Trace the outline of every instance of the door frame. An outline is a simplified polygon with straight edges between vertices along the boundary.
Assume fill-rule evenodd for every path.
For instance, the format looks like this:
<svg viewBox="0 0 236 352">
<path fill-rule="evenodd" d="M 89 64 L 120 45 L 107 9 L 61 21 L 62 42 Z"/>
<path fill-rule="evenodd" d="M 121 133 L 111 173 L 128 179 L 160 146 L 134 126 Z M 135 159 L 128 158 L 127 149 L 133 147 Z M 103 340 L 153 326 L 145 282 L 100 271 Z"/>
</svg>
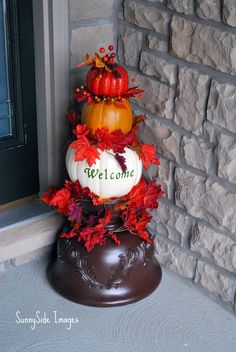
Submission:
<svg viewBox="0 0 236 352">
<path fill-rule="evenodd" d="M 69 23 L 68 0 L 33 0 L 34 39 L 35 49 L 36 85 L 37 130 L 38 132 L 38 147 L 39 171 L 40 193 L 44 192 L 50 185 L 60 185 L 65 175 L 65 164 L 64 160 L 66 150 L 65 146 L 68 135 L 68 125 L 65 118 L 65 114 L 69 103 Z"/>
</svg>

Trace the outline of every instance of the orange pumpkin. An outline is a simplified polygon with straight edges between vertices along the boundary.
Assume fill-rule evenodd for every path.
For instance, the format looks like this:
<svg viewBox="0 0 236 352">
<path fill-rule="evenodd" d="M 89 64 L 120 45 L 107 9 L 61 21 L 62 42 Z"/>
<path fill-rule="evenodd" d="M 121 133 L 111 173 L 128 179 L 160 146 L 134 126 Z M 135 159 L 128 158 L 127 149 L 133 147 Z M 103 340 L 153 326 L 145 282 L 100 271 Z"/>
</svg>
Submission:
<svg viewBox="0 0 236 352">
<path fill-rule="evenodd" d="M 110 132 L 120 129 L 125 135 L 131 130 L 132 126 L 132 111 L 130 103 L 126 100 L 122 103 L 122 107 L 117 106 L 115 103 L 111 103 L 101 102 L 99 103 L 93 102 L 89 104 L 86 102 L 82 110 L 81 118 L 83 123 L 84 123 L 91 129 L 94 134 L 97 128 L 107 127 Z"/>
</svg>

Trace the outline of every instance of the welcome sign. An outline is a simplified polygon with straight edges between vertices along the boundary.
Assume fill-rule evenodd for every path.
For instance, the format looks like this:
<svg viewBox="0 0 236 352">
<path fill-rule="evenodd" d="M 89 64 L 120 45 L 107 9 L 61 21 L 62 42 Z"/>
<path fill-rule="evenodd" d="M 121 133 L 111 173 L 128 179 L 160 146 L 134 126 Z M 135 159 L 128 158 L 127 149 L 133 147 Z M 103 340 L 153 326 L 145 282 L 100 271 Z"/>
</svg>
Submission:
<svg viewBox="0 0 236 352">
<path fill-rule="evenodd" d="M 85 168 L 84 171 L 84 173 L 88 175 L 88 178 L 92 178 L 93 179 L 97 177 L 101 180 L 103 179 L 108 180 L 108 179 L 113 180 L 123 178 L 134 177 L 135 175 L 135 170 L 128 171 L 122 172 L 109 171 L 106 167 L 104 170 L 104 172 L 101 172 L 101 170 L 92 168 Z"/>
<path fill-rule="evenodd" d="M 120 165 L 111 151 L 101 151 L 100 155 L 100 159 L 97 159 L 96 163 L 90 167 L 85 160 L 76 162 L 74 160 L 74 150 L 69 148 L 67 153 L 66 162 L 67 170 L 72 181 L 74 181 L 78 179 L 82 187 L 87 187 L 95 194 L 103 198 L 120 197 L 128 193 L 132 188 L 135 185 L 139 182 L 142 172 L 142 163 L 136 152 L 128 148 L 125 148 L 125 153 L 121 154 L 125 157 L 126 161 L 127 170 L 123 172 Z"/>
</svg>

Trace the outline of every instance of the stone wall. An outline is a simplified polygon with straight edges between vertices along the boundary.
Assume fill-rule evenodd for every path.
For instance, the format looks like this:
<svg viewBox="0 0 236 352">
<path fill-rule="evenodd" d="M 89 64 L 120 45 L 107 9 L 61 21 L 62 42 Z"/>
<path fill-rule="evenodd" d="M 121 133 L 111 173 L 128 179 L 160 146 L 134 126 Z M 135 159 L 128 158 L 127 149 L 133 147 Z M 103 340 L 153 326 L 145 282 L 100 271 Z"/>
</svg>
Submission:
<svg viewBox="0 0 236 352">
<path fill-rule="evenodd" d="M 119 36 L 118 41 L 119 61 L 127 67 L 133 84 L 141 86 L 145 91 L 143 99 L 134 101 L 134 111 L 147 114 L 147 118 L 141 133 L 142 140 L 157 146 L 161 164 L 160 168 L 152 167 L 148 174 L 152 178 L 157 178 L 162 184 L 166 193 L 150 226 L 150 230 L 155 233 L 156 255 L 159 261 L 168 268 L 189 279 L 214 297 L 220 299 L 228 307 L 235 308 L 236 272 L 236 47 L 236 2 L 232 0 L 148 0 L 125 0 L 123 6 L 123 14 L 119 21 Z"/>
</svg>

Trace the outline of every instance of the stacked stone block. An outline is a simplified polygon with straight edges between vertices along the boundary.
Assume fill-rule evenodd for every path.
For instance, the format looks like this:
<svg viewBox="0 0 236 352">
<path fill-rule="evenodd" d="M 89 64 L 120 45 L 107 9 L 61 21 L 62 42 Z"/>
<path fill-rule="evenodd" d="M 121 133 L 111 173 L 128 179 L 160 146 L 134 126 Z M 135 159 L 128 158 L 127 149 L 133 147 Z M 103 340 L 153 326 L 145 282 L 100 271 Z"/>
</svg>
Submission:
<svg viewBox="0 0 236 352">
<path fill-rule="evenodd" d="M 154 216 L 150 229 L 155 234 L 156 254 L 159 261 L 170 269 L 189 279 L 231 309 L 236 309 L 236 81 L 236 2 L 232 0 L 161 0 L 125 0 L 123 6 L 123 16 L 120 16 L 118 41 L 119 61 L 126 66 L 135 85 L 141 85 L 145 91 L 143 99 L 133 101 L 134 109 L 147 115 L 141 134 L 142 141 L 156 144 L 162 166 L 150 168 L 148 177 L 157 178 L 163 184 L 166 194 Z"/>
</svg>

